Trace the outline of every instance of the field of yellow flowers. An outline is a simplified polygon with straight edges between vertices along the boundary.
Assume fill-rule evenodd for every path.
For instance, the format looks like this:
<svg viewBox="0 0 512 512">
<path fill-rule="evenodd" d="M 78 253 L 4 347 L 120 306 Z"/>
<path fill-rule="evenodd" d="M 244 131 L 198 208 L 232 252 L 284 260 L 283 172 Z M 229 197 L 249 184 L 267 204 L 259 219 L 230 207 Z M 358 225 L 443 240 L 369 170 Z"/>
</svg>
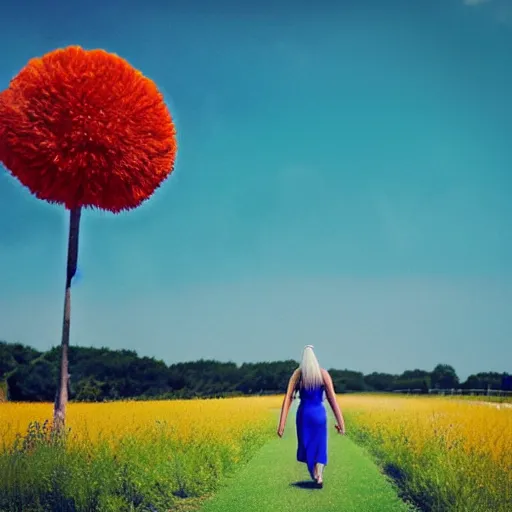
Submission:
<svg viewBox="0 0 512 512">
<path fill-rule="evenodd" d="M 201 499 L 215 491 L 221 480 L 250 458 L 275 432 L 278 411 L 283 397 L 252 397 L 212 400 L 115 402 L 98 404 L 71 403 L 68 407 L 67 426 L 69 430 L 66 444 L 52 438 L 48 422 L 52 414 L 52 404 L 0 403 L 0 510 L 8 512 L 71 511 L 103 511 L 184 510 L 186 506 L 196 507 Z M 427 511 L 504 512 L 512 509 L 512 408 L 433 397 L 412 397 L 381 395 L 340 395 L 338 399 L 345 417 L 348 436 L 363 445 L 400 487 L 404 495 Z"/>
<path fill-rule="evenodd" d="M 403 491 L 424 509 L 435 511 L 482 511 L 503 512 L 512 510 L 512 408 L 440 398 L 379 395 L 346 395 L 339 398 L 347 420 L 347 429 L 354 440 L 368 447 L 369 451 L 379 460 L 386 470 L 399 484 Z"/>
<path fill-rule="evenodd" d="M 169 509 L 178 504 L 183 504 L 210 493 L 216 488 L 221 478 L 245 461 L 268 439 L 275 429 L 275 415 L 272 410 L 280 405 L 280 398 L 247 398 L 177 401 L 137 401 L 94 404 L 72 403 L 68 406 L 66 426 L 69 430 L 65 446 L 53 441 L 48 422 L 52 415 L 52 404 L 14 403 L 5 402 L 0 405 L 0 510 L 29 512 L 56 510 L 99 510 L 103 512 L 129 510 Z"/>
</svg>

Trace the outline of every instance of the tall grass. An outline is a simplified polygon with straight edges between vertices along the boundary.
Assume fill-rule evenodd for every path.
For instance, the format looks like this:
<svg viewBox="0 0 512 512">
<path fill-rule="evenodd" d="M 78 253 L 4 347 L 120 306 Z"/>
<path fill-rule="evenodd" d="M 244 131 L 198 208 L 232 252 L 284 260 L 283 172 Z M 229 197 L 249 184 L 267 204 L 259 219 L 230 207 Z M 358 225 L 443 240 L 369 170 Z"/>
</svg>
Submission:
<svg viewBox="0 0 512 512">
<path fill-rule="evenodd" d="M 503 512 L 512 510 L 512 409 L 493 407 L 440 398 L 365 396 L 345 396 L 340 400 L 346 419 L 348 433 L 358 442 L 366 446 L 377 458 L 390 476 L 397 481 L 403 493 L 413 500 L 421 509 L 436 512 L 446 511 L 461 512 Z"/>
<path fill-rule="evenodd" d="M 281 396 L 208 400 L 136 402 L 117 402 L 105 404 L 69 404 L 67 424 L 70 430 L 64 439 L 52 438 L 50 428 L 52 404 L 0 404 L 0 512 L 68 511 L 79 512 L 182 510 L 185 505 L 196 505 L 203 498 L 216 490 L 221 480 L 250 458 L 256 450 L 274 434 L 276 425 L 275 411 L 281 404 Z M 512 408 L 478 404 L 446 398 L 379 395 L 341 395 L 339 399 L 346 421 L 348 434 L 357 442 L 366 446 L 384 468 L 398 483 L 403 493 L 423 510 L 437 512 L 503 512 L 512 510 Z"/>
<path fill-rule="evenodd" d="M 268 409 L 274 405 L 272 399 L 248 399 L 200 400 L 164 402 L 120 402 L 105 404 L 70 404 L 68 410 L 68 431 L 63 440 L 52 437 L 50 421 L 52 408 L 51 404 L 26 404 L 4 403 L 0 405 L 0 437 L 2 444 L 0 455 L 0 510 L 8 512 L 89 511 L 94 512 L 176 510 L 207 495 L 216 489 L 221 479 L 247 460 L 273 434 L 275 419 Z"/>
</svg>

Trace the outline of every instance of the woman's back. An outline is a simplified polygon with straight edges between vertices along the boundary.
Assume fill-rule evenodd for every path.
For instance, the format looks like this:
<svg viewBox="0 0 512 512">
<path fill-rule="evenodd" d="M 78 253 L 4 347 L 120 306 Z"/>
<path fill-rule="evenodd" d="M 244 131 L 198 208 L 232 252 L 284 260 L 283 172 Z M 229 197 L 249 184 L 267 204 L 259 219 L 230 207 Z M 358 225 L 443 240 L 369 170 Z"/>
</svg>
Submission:
<svg viewBox="0 0 512 512">
<path fill-rule="evenodd" d="M 313 404 L 317 405 L 323 403 L 324 386 L 321 386 L 310 389 L 304 387 L 300 387 L 300 395 L 301 405 Z"/>
</svg>

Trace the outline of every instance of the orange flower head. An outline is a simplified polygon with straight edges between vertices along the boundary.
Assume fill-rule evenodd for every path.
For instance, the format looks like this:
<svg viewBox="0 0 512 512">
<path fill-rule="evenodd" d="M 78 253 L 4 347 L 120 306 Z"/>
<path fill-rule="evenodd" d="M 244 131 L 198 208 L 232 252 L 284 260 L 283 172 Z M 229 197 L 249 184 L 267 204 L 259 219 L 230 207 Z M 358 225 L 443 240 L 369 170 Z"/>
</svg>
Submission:
<svg viewBox="0 0 512 512">
<path fill-rule="evenodd" d="M 0 95 L 0 160 L 10 172 L 38 198 L 65 205 L 68 209 L 83 207 L 98 208 L 115 212 L 135 208 L 151 196 L 173 169 L 177 151 L 176 130 L 168 109 L 154 82 L 145 77 L 122 58 L 101 50 L 85 50 L 77 46 L 51 51 L 41 58 L 32 59 Z"/>
</svg>

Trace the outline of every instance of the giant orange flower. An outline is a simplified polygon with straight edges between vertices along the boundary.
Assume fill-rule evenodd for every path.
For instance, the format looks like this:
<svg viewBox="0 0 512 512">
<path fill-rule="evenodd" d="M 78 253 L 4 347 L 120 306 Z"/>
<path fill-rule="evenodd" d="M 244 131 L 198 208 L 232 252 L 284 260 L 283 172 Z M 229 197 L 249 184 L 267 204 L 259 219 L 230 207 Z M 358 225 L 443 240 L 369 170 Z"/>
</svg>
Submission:
<svg viewBox="0 0 512 512">
<path fill-rule="evenodd" d="M 76 46 L 49 52 L 41 58 L 32 59 L 11 82 L 8 89 L 0 93 L 0 159 L 8 170 L 38 198 L 65 205 L 69 209 L 84 207 L 94 207 L 116 212 L 137 207 L 152 194 L 173 169 L 177 150 L 176 133 L 172 118 L 156 85 L 119 56 L 100 50 L 86 50 Z"/>
</svg>

